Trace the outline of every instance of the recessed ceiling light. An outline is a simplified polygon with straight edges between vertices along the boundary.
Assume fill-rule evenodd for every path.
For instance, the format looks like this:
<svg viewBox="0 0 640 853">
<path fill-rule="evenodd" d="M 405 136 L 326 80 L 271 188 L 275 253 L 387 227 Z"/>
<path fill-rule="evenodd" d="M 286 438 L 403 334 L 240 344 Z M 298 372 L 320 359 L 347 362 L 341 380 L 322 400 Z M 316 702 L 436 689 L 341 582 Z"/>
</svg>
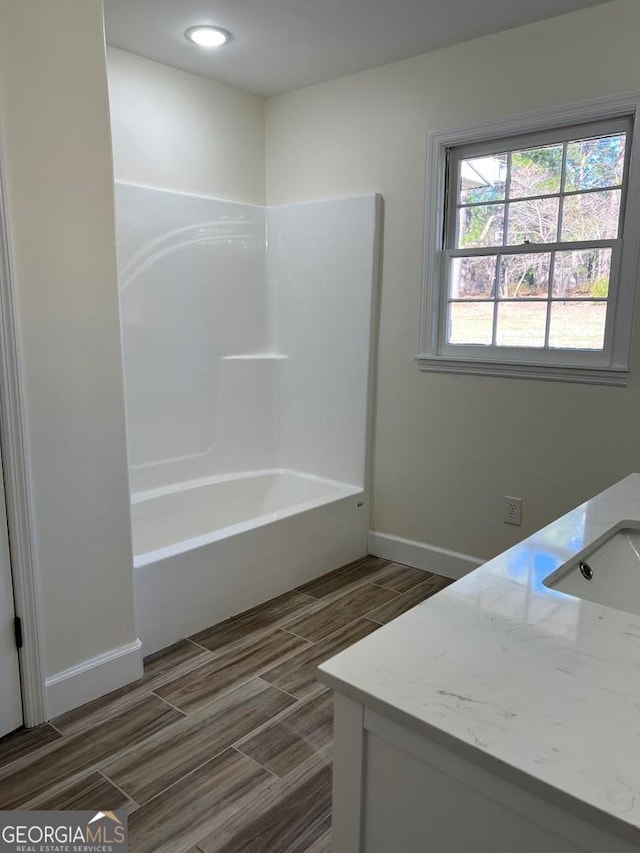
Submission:
<svg viewBox="0 0 640 853">
<path fill-rule="evenodd" d="M 186 38 L 201 47 L 212 48 L 221 46 L 229 42 L 232 38 L 231 34 L 227 31 L 217 27 L 208 25 L 201 25 L 188 28 L 185 32 Z"/>
</svg>

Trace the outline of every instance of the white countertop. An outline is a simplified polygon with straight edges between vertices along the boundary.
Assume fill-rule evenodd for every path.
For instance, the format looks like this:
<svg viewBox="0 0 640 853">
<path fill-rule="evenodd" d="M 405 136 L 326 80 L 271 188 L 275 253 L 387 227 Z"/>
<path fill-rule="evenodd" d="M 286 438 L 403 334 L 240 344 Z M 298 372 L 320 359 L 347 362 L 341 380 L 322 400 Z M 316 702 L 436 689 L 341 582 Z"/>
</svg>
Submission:
<svg viewBox="0 0 640 853">
<path fill-rule="evenodd" d="M 640 843 L 640 617 L 550 590 L 541 581 L 621 522 L 640 520 L 640 474 L 633 474 L 323 664 L 318 671 L 321 680 L 335 689 L 496 771 L 519 779 L 599 825 Z"/>
</svg>

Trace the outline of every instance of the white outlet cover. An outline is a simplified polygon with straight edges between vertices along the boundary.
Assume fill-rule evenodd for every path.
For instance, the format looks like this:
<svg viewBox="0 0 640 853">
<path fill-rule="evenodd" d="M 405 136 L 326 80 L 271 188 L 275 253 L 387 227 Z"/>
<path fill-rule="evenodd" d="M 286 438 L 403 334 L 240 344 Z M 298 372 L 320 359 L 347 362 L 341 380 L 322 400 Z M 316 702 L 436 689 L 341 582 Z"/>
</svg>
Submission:
<svg viewBox="0 0 640 853">
<path fill-rule="evenodd" d="M 522 521 L 522 498 L 510 496 L 504 496 L 504 504 L 503 519 L 504 523 L 520 526 Z"/>
</svg>

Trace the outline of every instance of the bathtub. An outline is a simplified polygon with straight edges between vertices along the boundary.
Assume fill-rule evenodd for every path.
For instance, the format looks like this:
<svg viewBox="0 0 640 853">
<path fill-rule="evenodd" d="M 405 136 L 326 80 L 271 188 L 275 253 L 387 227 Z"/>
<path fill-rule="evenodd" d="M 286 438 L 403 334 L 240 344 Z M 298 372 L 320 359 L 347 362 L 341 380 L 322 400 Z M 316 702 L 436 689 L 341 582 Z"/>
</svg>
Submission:
<svg viewBox="0 0 640 853">
<path fill-rule="evenodd" d="M 134 584 L 137 629 L 146 655 L 366 554 L 369 509 L 362 488 L 293 471 L 269 470 L 207 478 L 132 495 L 132 527 L 134 551 Z"/>
</svg>

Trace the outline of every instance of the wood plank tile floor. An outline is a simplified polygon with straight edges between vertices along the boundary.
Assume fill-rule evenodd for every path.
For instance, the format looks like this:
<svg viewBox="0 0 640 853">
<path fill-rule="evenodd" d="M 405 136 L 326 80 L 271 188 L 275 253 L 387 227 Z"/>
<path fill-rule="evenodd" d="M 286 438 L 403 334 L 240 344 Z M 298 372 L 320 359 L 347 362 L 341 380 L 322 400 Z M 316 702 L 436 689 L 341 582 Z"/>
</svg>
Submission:
<svg viewBox="0 0 640 853">
<path fill-rule="evenodd" d="M 142 679 L 35 729 L 18 731 L 0 740 L 0 809 L 128 809 L 130 832 L 130 853 L 324 853 L 330 850 L 331 802 L 332 692 L 315 679 L 318 664 L 450 584 L 450 579 L 368 556 L 184 640 L 146 659 Z"/>
</svg>

